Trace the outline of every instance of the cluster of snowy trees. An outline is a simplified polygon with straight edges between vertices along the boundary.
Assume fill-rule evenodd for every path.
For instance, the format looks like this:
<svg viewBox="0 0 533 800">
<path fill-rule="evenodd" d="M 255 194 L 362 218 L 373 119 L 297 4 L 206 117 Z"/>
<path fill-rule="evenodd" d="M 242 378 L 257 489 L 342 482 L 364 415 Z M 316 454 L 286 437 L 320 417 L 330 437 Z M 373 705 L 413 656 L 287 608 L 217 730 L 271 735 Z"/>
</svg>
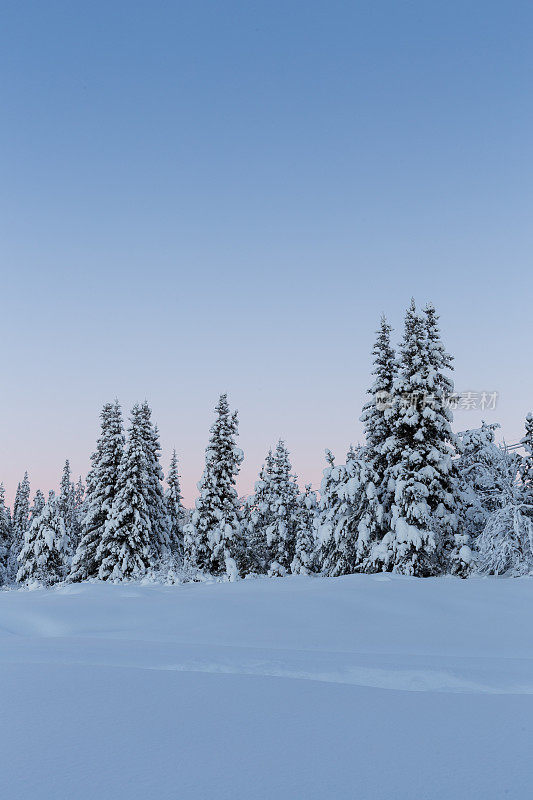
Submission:
<svg viewBox="0 0 533 800">
<path fill-rule="evenodd" d="M 495 442 L 496 423 L 455 435 L 451 430 L 452 415 L 449 399 L 453 396 L 452 360 L 442 344 L 436 311 L 430 303 L 420 312 L 413 301 L 405 316 L 404 334 L 397 354 L 391 346 L 391 327 L 382 319 L 374 350 L 374 382 L 361 419 L 365 430 L 365 446 L 350 451 L 344 465 L 337 466 L 329 453 L 316 521 L 320 570 L 330 576 L 356 572 L 393 571 L 405 575 L 428 576 L 449 573 L 465 577 L 474 571 L 486 574 L 526 574 L 533 570 L 533 416 L 527 415 L 522 457 Z"/>
<path fill-rule="evenodd" d="M 195 508 L 191 513 L 183 506 L 177 457 L 174 450 L 164 491 L 158 431 L 147 402 L 132 408 L 126 437 L 119 402 L 105 404 L 101 413 L 101 431 L 86 481 L 73 484 L 68 460 L 64 467 L 59 493 L 50 492 L 47 500 L 39 489 L 30 504 L 30 485 L 27 472 L 18 487 L 12 512 L 5 504 L 4 488 L 0 483 L 0 584 L 51 585 L 62 581 L 152 579 L 176 581 L 220 575 L 232 579 L 249 576 L 321 573 L 328 576 L 384 571 L 417 576 L 487 574 L 523 575 L 533 571 L 533 414 L 527 416 L 522 456 L 495 442 L 496 423 L 454 435 L 450 404 L 452 359 L 443 346 L 433 305 L 418 311 L 413 300 L 406 313 L 404 333 L 397 353 L 391 344 L 391 328 L 383 317 L 374 347 L 374 380 L 362 416 L 366 444 L 349 449 L 344 464 L 338 464 L 329 450 L 319 500 L 310 485 L 300 492 L 284 441 L 268 452 L 251 497 L 240 500 L 235 484 L 244 453 L 237 447 L 238 421 L 223 393 L 217 405 Z"/>
</svg>

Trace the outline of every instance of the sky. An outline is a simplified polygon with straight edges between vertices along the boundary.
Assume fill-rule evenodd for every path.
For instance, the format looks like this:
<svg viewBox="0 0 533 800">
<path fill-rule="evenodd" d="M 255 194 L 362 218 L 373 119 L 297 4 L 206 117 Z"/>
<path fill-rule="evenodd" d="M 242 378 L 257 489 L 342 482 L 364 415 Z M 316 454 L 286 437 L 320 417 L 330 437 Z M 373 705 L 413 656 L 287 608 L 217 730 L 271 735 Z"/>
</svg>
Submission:
<svg viewBox="0 0 533 800">
<path fill-rule="evenodd" d="M 456 390 L 499 392 L 496 409 L 458 411 L 455 429 L 476 427 L 482 418 L 502 424 L 501 437 L 516 443 L 533 402 L 532 340 L 533 166 L 533 7 L 529 2 L 276 1 L 174 2 L 13 2 L 5 0 L 0 29 L 0 279 L 3 379 L 0 384 L 0 474 L 10 499 L 27 468 L 33 490 L 57 487 L 64 459 L 69 458 L 75 475 L 85 475 L 98 433 L 101 404 L 118 396 L 126 414 L 135 402 L 148 399 L 161 432 L 163 469 L 176 446 L 186 502 L 193 504 L 218 394 L 225 391 L 240 417 L 240 445 L 245 453 L 238 491 L 249 493 L 267 450 L 283 436 L 300 480 L 319 488 L 326 446 L 342 461 L 349 443 L 363 441 L 359 417 L 371 379 L 371 349 L 381 313 L 386 315 L 400 339 L 404 312 L 413 295 L 420 306 L 431 299 L 440 314 L 444 343 L 455 358 Z"/>
</svg>

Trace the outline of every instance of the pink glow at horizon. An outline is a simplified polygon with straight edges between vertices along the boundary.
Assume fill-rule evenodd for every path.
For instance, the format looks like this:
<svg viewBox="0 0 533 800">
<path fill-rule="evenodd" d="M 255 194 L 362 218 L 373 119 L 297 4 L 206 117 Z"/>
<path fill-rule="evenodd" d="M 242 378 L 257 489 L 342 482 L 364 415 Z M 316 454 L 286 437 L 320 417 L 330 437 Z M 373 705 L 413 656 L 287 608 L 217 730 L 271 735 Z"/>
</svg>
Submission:
<svg viewBox="0 0 533 800">
<path fill-rule="evenodd" d="M 363 443 L 364 439 L 357 413 L 350 421 L 354 436 L 340 436 L 333 426 L 327 431 L 328 419 L 317 417 L 314 421 L 316 429 L 321 425 L 322 442 L 318 435 L 310 442 L 304 426 L 293 425 L 293 441 L 282 432 L 278 434 L 273 414 L 268 418 L 259 435 L 250 427 L 256 423 L 251 414 L 239 413 L 240 425 L 239 445 L 245 451 L 245 458 L 239 475 L 237 487 L 241 496 L 252 493 L 259 470 L 269 447 L 275 447 L 278 438 L 283 438 L 291 451 L 291 460 L 301 488 L 309 482 L 318 492 L 325 462 L 324 453 L 326 447 L 332 450 L 338 463 L 343 463 L 346 452 L 350 444 Z M 176 447 L 178 455 L 184 504 L 191 509 L 197 496 L 197 484 L 203 472 L 205 447 L 209 436 L 209 427 L 215 417 L 213 409 L 206 408 L 205 428 L 198 424 L 193 426 L 180 425 L 181 433 L 173 437 L 166 435 L 165 427 L 173 428 L 173 420 L 161 415 L 167 425 L 160 424 L 154 414 L 154 421 L 159 425 L 163 450 L 161 461 L 165 474 L 168 469 L 172 447 Z M 99 432 L 99 419 L 96 413 L 88 426 L 70 441 L 71 453 L 66 452 L 65 458 L 69 457 L 73 481 L 81 475 L 84 481 L 90 464 L 90 455 Z M 28 463 L 28 470 L 33 497 L 36 489 L 40 488 L 46 495 L 50 489 L 58 490 L 64 460 L 59 459 L 53 471 L 44 454 L 34 451 L 34 470 Z M 483 418 L 491 422 L 499 420 L 499 406 L 494 409 L 480 410 L 460 410 L 456 412 L 454 428 L 460 430 L 478 426 Z M 11 505 L 13 501 L 17 482 L 23 478 L 23 469 L 15 481 L 4 481 L 6 489 L 6 501 Z M 505 430 L 499 432 L 498 439 L 514 443 L 523 433 L 518 429 L 509 437 Z M 348 417 L 350 410 L 349 404 L 338 402 L 339 409 Z M 75 419 L 70 421 L 68 428 L 76 423 Z M 88 432 L 94 437 L 94 442 L 89 440 Z M 360 397 L 361 406 L 365 398 Z M 126 410 L 126 428 L 128 423 Z"/>
<path fill-rule="evenodd" d="M 440 315 L 444 344 L 455 357 L 456 389 L 499 392 L 497 409 L 457 413 L 456 430 L 498 421 L 506 441 L 517 442 L 533 402 L 531 286 L 533 242 L 532 4 L 484 3 L 482 13 L 474 3 L 240 3 L 229 14 L 225 3 L 85 4 L 27 2 L 3 8 L 0 57 L 5 84 L 0 142 L 2 157 L 1 315 L 0 472 L 10 503 L 26 469 L 33 489 L 57 488 L 66 457 L 75 477 L 86 474 L 99 430 L 102 403 L 119 397 L 126 417 L 133 403 L 148 399 L 161 435 L 164 470 L 176 447 L 187 505 L 194 503 L 217 396 L 226 391 L 240 418 L 240 445 L 246 454 L 237 490 L 250 493 L 268 448 L 284 438 L 301 483 L 320 484 L 326 446 L 342 461 L 350 443 L 361 441 L 360 412 L 369 384 L 374 333 L 384 312 L 394 328 L 394 342 L 401 338 L 404 312 L 413 294 L 419 307 L 431 299 Z"/>
</svg>

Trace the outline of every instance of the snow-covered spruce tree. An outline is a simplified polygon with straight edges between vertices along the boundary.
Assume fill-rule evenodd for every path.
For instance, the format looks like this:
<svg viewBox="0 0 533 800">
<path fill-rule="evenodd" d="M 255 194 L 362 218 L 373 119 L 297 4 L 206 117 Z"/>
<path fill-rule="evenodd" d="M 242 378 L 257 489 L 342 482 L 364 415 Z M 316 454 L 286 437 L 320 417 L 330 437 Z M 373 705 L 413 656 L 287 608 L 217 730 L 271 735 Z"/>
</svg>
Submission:
<svg viewBox="0 0 533 800">
<path fill-rule="evenodd" d="M 394 488 L 394 501 L 391 511 L 390 530 L 372 550 L 370 561 L 382 569 L 415 576 L 437 575 L 443 570 L 450 546 L 457 529 L 457 511 L 452 460 L 454 438 L 451 428 L 451 413 L 446 399 L 452 383 L 441 370 L 450 368 L 451 360 L 442 347 L 433 306 L 428 306 L 423 314 L 418 313 L 413 300 L 406 314 L 404 335 L 400 351 L 399 372 L 393 386 L 393 399 L 390 418 L 393 433 L 387 444 L 389 463 L 388 485 Z"/>
<path fill-rule="evenodd" d="M 453 357 L 447 353 L 442 342 L 438 322 L 439 318 L 432 303 L 428 303 L 424 310 L 428 343 L 428 352 L 430 369 L 429 382 L 432 386 L 431 393 L 433 407 L 438 414 L 435 419 L 438 424 L 439 446 L 452 457 L 451 462 L 446 458 L 438 463 L 434 481 L 429 486 L 429 503 L 433 517 L 433 523 L 440 541 L 441 551 L 441 569 L 466 578 L 471 568 L 468 551 L 464 549 L 463 526 L 463 512 L 458 491 L 459 481 L 454 456 L 457 450 L 457 437 L 452 432 L 453 415 L 449 400 L 454 391 L 454 383 L 448 373 L 453 370 Z"/>
<path fill-rule="evenodd" d="M 74 503 L 76 510 L 82 507 L 84 503 L 85 499 L 85 486 L 83 480 L 80 475 L 75 487 L 74 498 Z"/>
<path fill-rule="evenodd" d="M 245 521 L 244 525 L 246 534 L 248 567 L 247 572 L 266 573 L 269 566 L 269 550 L 267 542 L 267 530 L 273 521 L 272 488 L 272 478 L 274 466 L 274 456 L 270 448 L 254 487 L 254 493 L 245 505 Z"/>
<path fill-rule="evenodd" d="M 82 523 L 87 511 L 87 507 L 85 501 L 85 487 L 81 476 L 80 476 L 73 490 L 72 525 L 72 540 L 74 547 L 74 554 L 81 540 L 82 530 Z"/>
<path fill-rule="evenodd" d="M 499 425 L 483 423 L 481 428 L 463 432 L 457 435 L 459 456 L 456 460 L 456 467 L 459 480 L 459 494 L 463 514 L 461 524 L 461 531 L 464 541 L 465 560 L 470 559 L 471 567 L 485 574 L 526 574 L 531 568 L 532 562 L 529 517 L 533 512 L 533 507 L 524 490 L 524 486 L 519 477 L 521 462 L 520 456 L 495 443 L 495 432 Z"/>
<path fill-rule="evenodd" d="M 153 551 L 152 562 L 156 570 L 170 567 L 171 554 L 170 523 L 168 518 L 163 485 L 164 476 L 159 459 L 161 450 L 160 446 L 158 428 L 151 422 L 151 409 L 146 401 L 141 405 L 142 419 L 142 433 L 146 458 L 146 466 L 148 497 L 148 512 L 152 534 L 151 538 Z"/>
<path fill-rule="evenodd" d="M 504 476 L 498 474 L 502 464 L 498 447 L 495 443 L 495 430 L 500 426 L 494 423 L 490 424 L 483 422 L 481 428 L 461 432 L 456 435 L 457 448 L 459 455 L 455 462 L 455 470 L 457 475 L 459 500 L 461 511 L 461 526 L 456 538 L 460 538 L 460 543 L 463 550 L 461 555 L 463 563 L 468 563 L 471 569 L 474 565 L 472 552 L 478 537 L 485 527 L 490 513 L 498 508 L 499 486 Z"/>
<path fill-rule="evenodd" d="M 518 454 L 509 452 L 506 447 L 493 445 L 490 461 L 490 469 L 487 482 L 490 486 L 486 491 L 484 501 L 491 509 L 487 514 L 485 526 L 476 541 L 476 559 L 478 571 L 483 574 L 496 574 L 522 575 L 530 573 L 533 568 L 533 498 L 526 495 L 519 474 L 521 459 Z"/>
<path fill-rule="evenodd" d="M 66 459 L 63 469 L 60 485 L 60 491 L 58 499 L 58 507 L 61 512 L 66 524 L 69 522 L 68 518 L 71 512 L 73 504 L 73 496 L 74 488 L 71 479 L 70 461 Z"/>
<path fill-rule="evenodd" d="M 200 493 L 190 524 L 186 526 L 186 558 L 191 567 L 200 571 L 220 575 L 226 572 L 230 578 L 235 577 L 245 561 L 245 549 L 238 495 L 234 485 L 244 456 L 241 449 L 236 446 L 235 439 L 238 434 L 238 414 L 230 412 L 226 393 L 222 394 L 216 407 L 217 418 L 210 431 L 210 440 L 207 448 L 204 473 L 198 485 Z"/>
<path fill-rule="evenodd" d="M 387 322 L 386 318 L 382 316 L 376 340 L 373 348 L 374 366 L 372 373 L 375 377 L 369 392 L 370 400 L 364 405 L 361 417 L 365 433 L 365 443 L 366 457 L 378 473 L 383 473 L 387 465 L 386 454 L 383 450 L 383 445 L 392 433 L 392 429 L 386 411 L 390 404 L 394 381 L 397 374 L 397 366 L 395 352 L 391 344 L 390 336 L 392 328 Z"/>
<path fill-rule="evenodd" d="M 525 424 L 525 436 L 521 439 L 521 443 L 525 451 L 525 455 L 521 463 L 520 470 L 520 474 L 526 496 L 533 500 L 533 413 L 529 412 L 526 417 Z"/>
<path fill-rule="evenodd" d="M 274 455 L 271 480 L 271 502 L 272 520 L 266 531 L 268 557 L 269 563 L 268 574 L 275 576 L 281 576 L 289 573 L 295 554 L 297 525 L 298 527 L 298 503 L 299 491 L 296 476 L 292 474 L 292 468 L 289 458 L 289 452 L 283 440 L 279 440 Z"/>
<path fill-rule="evenodd" d="M 15 533 L 14 531 L 15 525 L 15 521 L 18 515 L 18 511 L 20 503 L 21 489 L 21 482 L 19 482 L 17 486 L 13 507 L 12 523 L 13 527 L 13 534 Z M 27 472 L 24 474 L 27 475 Z"/>
<path fill-rule="evenodd" d="M 305 492 L 299 496 L 298 501 L 296 533 L 295 550 L 295 555 L 291 564 L 291 572 L 294 574 L 302 574 L 307 575 L 316 571 L 316 563 L 315 559 L 316 547 L 316 542 L 314 532 L 314 522 L 317 506 L 317 497 L 310 484 L 305 486 Z"/>
<path fill-rule="evenodd" d="M 67 538 L 69 553 L 73 555 L 78 543 L 76 539 L 75 497 L 75 487 L 71 479 L 71 472 L 69 459 L 65 461 L 60 484 L 60 490 L 58 498 L 57 509 L 58 513 L 63 517 Z"/>
<path fill-rule="evenodd" d="M 317 545 L 317 561 L 321 571 L 328 574 L 330 552 L 334 547 L 333 534 L 339 515 L 345 513 L 336 490 L 340 480 L 341 472 L 335 464 L 335 458 L 331 450 L 326 449 L 325 453 L 327 466 L 323 471 L 323 477 L 321 482 L 320 499 L 315 516 L 314 524 L 316 533 Z"/>
<path fill-rule="evenodd" d="M 154 550 L 150 515 L 152 502 L 146 450 L 145 427 L 146 416 L 142 406 L 135 405 L 132 410 L 127 443 L 121 459 L 113 502 L 108 517 L 104 523 L 102 536 L 97 549 L 95 560 L 99 566 L 97 577 L 103 580 L 117 581 L 131 579 L 139 579 L 145 576 L 148 570 L 154 568 Z"/>
<path fill-rule="evenodd" d="M 119 402 L 104 404 L 101 414 L 101 431 L 95 451 L 91 457 L 91 467 L 87 480 L 86 512 L 82 519 L 80 541 L 73 559 L 70 577 L 70 581 L 80 581 L 97 577 L 100 563 L 97 557 L 98 548 L 102 539 L 106 524 L 110 517 L 112 505 L 117 491 L 118 478 L 120 465 L 123 454 L 125 441 L 121 409 Z"/>
<path fill-rule="evenodd" d="M 395 352 L 391 344 L 391 327 L 383 315 L 373 349 L 374 365 L 374 381 L 369 391 L 370 399 L 364 406 L 361 418 L 365 434 L 365 447 L 357 455 L 364 458 L 368 468 L 365 472 L 376 491 L 370 493 L 369 502 L 365 502 L 365 492 L 361 497 L 361 507 L 353 511 L 358 518 L 368 513 L 371 504 L 374 517 L 369 526 L 369 538 L 367 545 L 369 552 L 373 545 L 381 540 L 390 528 L 392 507 L 394 499 L 394 482 L 390 481 L 390 460 L 389 445 L 393 435 L 391 406 L 394 381 L 397 376 L 398 367 Z M 372 560 L 366 559 L 365 571 L 375 571 L 376 567 Z M 358 547 L 359 558 L 363 559 L 366 554 Z M 356 456 L 355 452 L 349 451 L 348 461 Z M 360 521 L 352 519 L 352 527 Z"/>
<path fill-rule="evenodd" d="M 5 491 L 3 483 L 0 483 L 0 586 L 8 582 L 9 578 L 9 558 L 11 546 L 12 533 L 11 522 L 8 510 L 5 504 Z"/>
<path fill-rule="evenodd" d="M 185 522 L 185 510 L 183 505 L 178 467 L 178 461 L 175 448 L 172 454 L 169 472 L 167 478 L 167 483 L 168 487 L 165 496 L 166 511 L 169 522 L 171 549 L 178 563 L 183 563 L 184 551 L 184 540 L 183 529 Z"/>
<path fill-rule="evenodd" d="M 10 578 L 14 579 L 16 575 L 18 566 L 18 556 L 24 544 L 24 538 L 29 526 L 30 485 L 27 471 L 25 472 L 23 481 L 18 485 L 14 504 L 12 526 L 12 542 L 8 569 Z"/>
<path fill-rule="evenodd" d="M 372 481 L 373 471 L 363 456 L 349 450 L 346 464 L 335 466 L 333 457 L 330 451 L 326 451 L 328 466 L 324 471 L 321 489 L 321 498 L 315 522 L 319 542 L 318 559 L 322 572 L 332 577 L 365 570 L 365 558 L 369 550 L 370 542 L 375 540 L 375 523 L 380 520 L 378 503 L 375 486 Z"/>
<path fill-rule="evenodd" d="M 64 579 L 66 573 L 69 555 L 69 544 L 62 511 L 59 507 L 59 499 L 54 497 L 44 507 L 39 515 L 34 517 L 30 527 L 26 532 L 23 547 L 18 557 L 19 567 L 16 577 L 17 582 L 23 584 L 39 583 L 45 586 L 52 585 Z"/>
</svg>

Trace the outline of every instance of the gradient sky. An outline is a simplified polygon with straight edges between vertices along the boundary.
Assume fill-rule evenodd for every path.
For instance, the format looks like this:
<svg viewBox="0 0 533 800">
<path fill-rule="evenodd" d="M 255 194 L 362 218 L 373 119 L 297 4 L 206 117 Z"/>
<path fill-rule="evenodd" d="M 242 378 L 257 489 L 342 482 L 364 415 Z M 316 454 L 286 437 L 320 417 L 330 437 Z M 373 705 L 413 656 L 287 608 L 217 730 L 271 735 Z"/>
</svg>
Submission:
<svg viewBox="0 0 533 800">
<path fill-rule="evenodd" d="M 497 410 L 456 414 L 456 429 L 475 427 L 482 417 L 501 422 L 504 438 L 516 442 L 533 401 L 532 342 L 533 156 L 533 5 L 529 2 L 254 1 L 192 2 L 11 2 L 5 0 L 0 22 L 1 314 L 3 376 L 0 405 L 0 475 L 11 497 L 26 468 L 34 489 L 56 487 L 64 459 L 69 456 L 75 474 L 85 474 L 98 432 L 100 405 L 117 396 L 127 411 L 135 401 L 149 400 L 161 432 L 165 470 L 174 445 L 178 451 L 186 500 L 193 503 L 217 396 L 224 390 L 240 415 L 240 446 L 246 451 L 239 491 L 250 491 L 267 448 L 284 436 L 300 478 L 319 487 L 325 446 L 342 458 L 349 443 L 361 440 L 360 411 L 370 379 L 371 349 L 380 314 L 386 313 L 400 337 L 404 310 L 413 294 L 420 305 L 431 299 L 440 311 L 445 343 L 456 358 L 456 389 L 500 392 Z"/>
</svg>

